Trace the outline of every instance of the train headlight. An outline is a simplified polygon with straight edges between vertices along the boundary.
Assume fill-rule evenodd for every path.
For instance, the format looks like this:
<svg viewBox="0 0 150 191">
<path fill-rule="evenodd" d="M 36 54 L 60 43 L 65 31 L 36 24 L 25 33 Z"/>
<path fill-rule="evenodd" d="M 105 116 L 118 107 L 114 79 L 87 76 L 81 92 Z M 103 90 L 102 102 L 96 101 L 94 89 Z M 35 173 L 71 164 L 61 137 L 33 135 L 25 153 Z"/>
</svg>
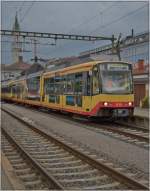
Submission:
<svg viewBox="0 0 150 191">
<path fill-rule="evenodd" d="M 128 105 L 131 106 L 132 106 L 132 102 L 128 102 Z"/>
<path fill-rule="evenodd" d="M 104 102 L 104 106 L 108 106 L 108 102 Z"/>
</svg>

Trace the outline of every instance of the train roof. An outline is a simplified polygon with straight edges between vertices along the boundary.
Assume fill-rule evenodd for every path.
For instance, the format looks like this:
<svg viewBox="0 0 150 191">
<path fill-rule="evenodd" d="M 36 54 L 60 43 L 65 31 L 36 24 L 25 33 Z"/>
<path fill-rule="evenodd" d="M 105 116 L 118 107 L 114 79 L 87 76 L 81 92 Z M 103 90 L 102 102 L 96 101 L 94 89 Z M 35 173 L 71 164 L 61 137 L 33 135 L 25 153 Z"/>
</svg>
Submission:
<svg viewBox="0 0 150 191">
<path fill-rule="evenodd" d="M 42 73 L 44 77 L 51 75 L 54 75 L 56 73 L 67 73 L 69 71 L 75 70 L 79 70 L 83 68 L 83 70 L 88 70 L 93 67 L 93 65 L 100 63 L 109 63 L 107 62 L 115 63 L 117 62 L 131 64 L 125 61 L 120 61 L 111 57 L 107 59 L 106 58 L 107 58 L 105 55 L 105 60 L 102 56 L 91 56 L 93 57 L 85 58 L 86 59 L 77 57 L 77 59 L 75 59 L 70 63 L 71 64 L 62 68 L 60 67 L 55 67 L 52 69 L 44 71 L 45 70 L 41 71 L 27 75 L 20 77 L 20 78 L 7 81 L 2 82 L 2 86 L 6 86 L 12 83 L 17 82 L 28 79 L 33 77 L 37 77 L 42 75 Z M 61 65 L 61 62 L 60 63 Z"/>
<path fill-rule="evenodd" d="M 67 73 L 68 71 L 75 70 L 79 69 L 80 71 L 83 67 L 86 70 L 88 70 L 93 67 L 93 65 L 104 63 L 110 63 L 108 62 L 115 63 L 124 63 L 131 64 L 125 61 L 124 61 L 112 60 L 114 61 L 107 59 L 109 60 L 100 60 L 98 57 L 94 59 L 90 59 L 86 61 L 88 62 L 84 62 L 79 64 L 73 65 L 60 69 L 48 71 L 47 70 L 44 74 L 43 72 L 43 76 L 54 75 L 52 74 L 59 73 Z"/>
</svg>

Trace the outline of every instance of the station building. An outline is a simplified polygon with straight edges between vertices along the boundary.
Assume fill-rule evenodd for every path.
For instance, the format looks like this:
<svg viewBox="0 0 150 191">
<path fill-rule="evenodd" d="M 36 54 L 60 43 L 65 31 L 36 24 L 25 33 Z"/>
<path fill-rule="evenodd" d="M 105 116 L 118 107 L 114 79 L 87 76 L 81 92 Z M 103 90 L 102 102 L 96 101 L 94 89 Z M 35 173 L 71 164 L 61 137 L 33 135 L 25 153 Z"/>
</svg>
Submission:
<svg viewBox="0 0 150 191">
<path fill-rule="evenodd" d="M 134 86 L 135 102 L 135 106 L 140 106 L 141 104 L 142 99 L 146 96 L 148 96 L 149 88 L 149 32 L 144 32 L 139 34 L 128 36 L 121 41 L 120 48 L 121 60 L 126 61 L 132 63 L 133 67 L 133 74 Z M 86 58 L 89 57 L 99 55 L 106 55 L 111 54 L 112 49 L 111 51 L 112 45 L 111 44 L 103 46 L 94 49 L 83 52 L 80 53 L 80 57 Z"/>
<path fill-rule="evenodd" d="M 22 75 L 20 74 L 25 70 L 29 69 L 31 65 L 23 61 L 23 57 L 21 56 L 19 56 L 18 61 L 14 63 L 9 65 L 7 64 L 2 64 L 1 67 L 1 81 L 4 81 L 14 79 Z"/>
</svg>

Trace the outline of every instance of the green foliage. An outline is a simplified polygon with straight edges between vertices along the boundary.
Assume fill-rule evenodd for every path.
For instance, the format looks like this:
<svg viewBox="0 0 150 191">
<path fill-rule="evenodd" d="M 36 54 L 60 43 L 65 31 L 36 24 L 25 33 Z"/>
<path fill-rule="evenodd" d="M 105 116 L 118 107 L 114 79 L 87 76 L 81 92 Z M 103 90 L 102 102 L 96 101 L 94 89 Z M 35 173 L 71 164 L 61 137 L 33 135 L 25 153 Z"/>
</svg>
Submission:
<svg viewBox="0 0 150 191">
<path fill-rule="evenodd" d="M 149 97 L 147 96 L 145 96 L 142 101 L 142 108 L 148 108 L 149 106 Z"/>
</svg>

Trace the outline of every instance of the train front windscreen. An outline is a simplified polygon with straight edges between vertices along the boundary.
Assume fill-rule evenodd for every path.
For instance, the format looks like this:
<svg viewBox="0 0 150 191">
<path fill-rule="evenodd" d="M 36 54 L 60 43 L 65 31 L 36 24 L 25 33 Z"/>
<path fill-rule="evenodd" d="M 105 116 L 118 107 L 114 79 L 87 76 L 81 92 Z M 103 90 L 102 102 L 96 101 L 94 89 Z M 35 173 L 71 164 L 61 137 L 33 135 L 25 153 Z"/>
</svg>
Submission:
<svg viewBox="0 0 150 191">
<path fill-rule="evenodd" d="M 104 64 L 100 64 L 100 78 L 102 90 L 102 93 L 117 94 L 128 94 L 132 93 L 133 90 L 132 85 L 132 80 L 131 65 L 124 63 L 106 63 Z"/>
</svg>

